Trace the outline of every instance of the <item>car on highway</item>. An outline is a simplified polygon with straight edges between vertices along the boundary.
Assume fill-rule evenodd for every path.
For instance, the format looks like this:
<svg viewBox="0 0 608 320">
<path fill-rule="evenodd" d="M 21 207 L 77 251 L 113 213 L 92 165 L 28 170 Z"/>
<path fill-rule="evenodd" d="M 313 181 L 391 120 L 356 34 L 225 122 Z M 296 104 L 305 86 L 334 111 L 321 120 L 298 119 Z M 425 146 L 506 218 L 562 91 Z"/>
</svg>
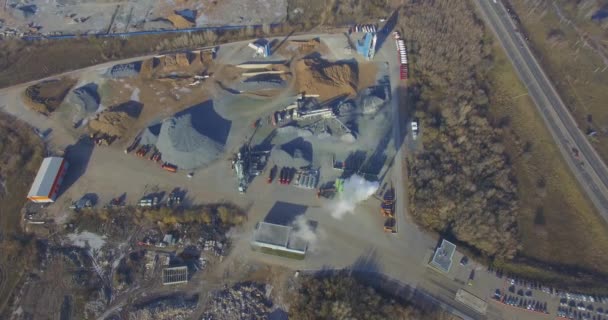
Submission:
<svg viewBox="0 0 608 320">
<path fill-rule="evenodd" d="M 410 127 L 411 125 L 412 138 L 415 139 L 417 138 L 419 131 L 418 121 L 419 120 L 415 119 L 411 122 Z"/>
</svg>

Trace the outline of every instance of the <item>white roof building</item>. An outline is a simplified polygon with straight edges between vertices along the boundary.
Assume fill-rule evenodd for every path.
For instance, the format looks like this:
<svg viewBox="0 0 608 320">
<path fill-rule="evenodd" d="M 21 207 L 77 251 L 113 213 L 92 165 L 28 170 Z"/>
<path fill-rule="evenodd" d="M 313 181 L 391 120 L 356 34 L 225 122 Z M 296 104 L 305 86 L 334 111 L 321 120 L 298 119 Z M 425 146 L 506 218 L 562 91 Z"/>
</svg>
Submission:
<svg viewBox="0 0 608 320">
<path fill-rule="evenodd" d="M 430 265 L 443 272 L 448 273 L 451 267 L 452 263 L 452 259 L 454 254 L 456 250 L 456 245 L 444 239 L 441 244 L 436 250 L 434 254 L 433 258 L 430 263 Z"/>
<path fill-rule="evenodd" d="M 39 170 L 35 178 L 27 197 L 30 200 L 37 203 L 50 203 L 54 202 L 58 194 L 59 188 L 67 169 L 68 165 L 64 158 L 58 157 L 48 157 L 43 160 Z"/>
<path fill-rule="evenodd" d="M 308 246 L 308 242 L 300 237 L 293 231 L 293 227 L 265 222 L 260 222 L 257 228 L 254 232 L 252 244 L 261 247 L 288 252 L 300 254 L 305 254 Z"/>
</svg>

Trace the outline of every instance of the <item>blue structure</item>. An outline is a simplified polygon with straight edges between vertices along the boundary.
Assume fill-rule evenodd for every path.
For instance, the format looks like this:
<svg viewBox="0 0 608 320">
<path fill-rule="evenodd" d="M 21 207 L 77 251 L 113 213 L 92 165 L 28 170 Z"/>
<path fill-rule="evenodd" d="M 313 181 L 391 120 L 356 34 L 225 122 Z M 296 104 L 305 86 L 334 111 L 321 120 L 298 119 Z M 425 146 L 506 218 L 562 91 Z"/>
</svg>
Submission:
<svg viewBox="0 0 608 320">
<path fill-rule="evenodd" d="M 366 58 L 368 59 L 371 46 L 372 39 L 373 37 L 372 33 L 365 33 L 364 39 L 357 41 L 356 47 L 356 51 L 360 54 Z"/>
</svg>

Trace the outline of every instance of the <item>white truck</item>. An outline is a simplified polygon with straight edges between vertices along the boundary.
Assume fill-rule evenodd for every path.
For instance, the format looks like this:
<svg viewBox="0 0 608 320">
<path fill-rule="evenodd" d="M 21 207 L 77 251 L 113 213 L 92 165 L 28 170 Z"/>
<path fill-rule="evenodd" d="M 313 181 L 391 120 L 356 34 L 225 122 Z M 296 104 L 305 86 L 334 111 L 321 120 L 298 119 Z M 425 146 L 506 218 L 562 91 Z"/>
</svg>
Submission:
<svg viewBox="0 0 608 320">
<path fill-rule="evenodd" d="M 417 138 L 419 131 L 418 121 L 417 119 L 413 119 L 411 122 L 411 128 L 412 138 L 415 139 Z"/>
</svg>

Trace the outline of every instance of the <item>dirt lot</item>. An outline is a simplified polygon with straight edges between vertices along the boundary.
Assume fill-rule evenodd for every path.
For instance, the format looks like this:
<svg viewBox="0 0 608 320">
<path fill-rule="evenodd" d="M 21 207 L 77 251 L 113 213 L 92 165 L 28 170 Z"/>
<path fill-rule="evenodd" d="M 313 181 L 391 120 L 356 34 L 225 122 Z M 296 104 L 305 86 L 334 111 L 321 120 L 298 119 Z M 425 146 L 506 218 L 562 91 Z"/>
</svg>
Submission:
<svg viewBox="0 0 608 320">
<path fill-rule="evenodd" d="M 590 140 L 604 161 L 608 161 L 608 111 L 605 107 L 605 103 L 608 99 L 608 93 L 605 89 L 608 85 L 608 49 L 605 42 L 605 31 L 596 23 L 592 22 L 588 13 L 592 6 L 579 9 L 574 5 L 561 1 L 554 6 L 549 1 L 544 5 L 536 6 L 534 2 L 518 0 L 510 0 L 519 16 L 523 27 L 530 39 L 530 44 L 544 69 L 577 122 L 581 130 L 585 132 L 597 131 L 597 135 Z M 560 19 L 559 14 L 565 19 Z"/>
<path fill-rule="evenodd" d="M 514 164 L 521 202 L 519 225 L 522 242 L 521 256 L 529 262 L 545 263 L 551 266 L 563 265 L 593 272 L 607 273 L 608 258 L 602 252 L 608 251 L 608 227 L 582 192 L 574 177 L 570 173 L 551 137 L 544 125 L 525 89 L 519 81 L 501 48 L 494 46 L 495 65 L 492 102 L 495 107 L 491 109 L 496 121 L 508 123 L 504 130 L 508 144 L 508 149 Z M 529 273 L 531 269 L 516 267 L 511 269 L 515 272 Z M 532 272 L 534 278 L 538 277 L 541 272 Z"/>
</svg>

